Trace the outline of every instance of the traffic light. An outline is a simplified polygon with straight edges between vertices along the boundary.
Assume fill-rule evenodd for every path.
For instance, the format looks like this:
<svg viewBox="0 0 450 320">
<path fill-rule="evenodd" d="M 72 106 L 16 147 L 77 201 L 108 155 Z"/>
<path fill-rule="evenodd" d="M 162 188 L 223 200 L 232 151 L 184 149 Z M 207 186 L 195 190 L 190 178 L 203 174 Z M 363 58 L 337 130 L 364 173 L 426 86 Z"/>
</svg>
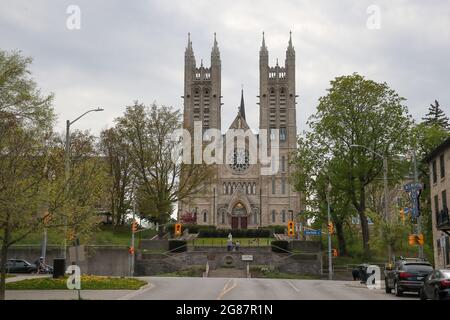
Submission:
<svg viewBox="0 0 450 320">
<path fill-rule="evenodd" d="M 74 230 L 68 230 L 67 235 L 67 240 L 72 241 L 75 239 L 75 234 Z"/>
<path fill-rule="evenodd" d="M 405 222 L 405 211 L 402 207 L 399 211 L 400 217 L 403 223 Z"/>
<path fill-rule="evenodd" d="M 414 234 L 410 234 L 408 238 L 408 242 L 409 244 L 410 245 L 412 246 L 416 244 L 416 235 Z"/>
<path fill-rule="evenodd" d="M 293 221 L 289 221 L 288 224 L 288 236 L 295 236 L 295 225 Z"/>
<path fill-rule="evenodd" d="M 131 229 L 133 233 L 137 231 L 137 222 L 135 221 L 133 221 L 131 225 Z"/>
<path fill-rule="evenodd" d="M 327 228 L 328 226 L 328 232 L 330 235 L 334 233 L 334 228 L 333 223 L 329 222 L 331 223 L 328 223 Z"/>
<path fill-rule="evenodd" d="M 176 223 L 178 224 L 175 224 L 175 235 L 181 235 L 181 233 L 182 225 L 180 223 Z"/>
<path fill-rule="evenodd" d="M 424 244 L 424 235 L 422 234 L 418 234 L 420 235 L 416 235 L 416 240 L 417 244 L 421 245 L 422 247 Z"/>
</svg>

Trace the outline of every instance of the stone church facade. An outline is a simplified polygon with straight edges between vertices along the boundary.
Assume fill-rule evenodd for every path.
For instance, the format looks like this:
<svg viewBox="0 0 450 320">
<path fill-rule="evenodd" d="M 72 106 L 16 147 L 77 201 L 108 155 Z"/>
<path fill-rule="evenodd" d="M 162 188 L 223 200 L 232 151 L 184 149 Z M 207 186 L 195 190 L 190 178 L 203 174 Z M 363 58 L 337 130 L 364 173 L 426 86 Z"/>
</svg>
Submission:
<svg viewBox="0 0 450 320">
<path fill-rule="evenodd" d="M 261 132 L 267 129 L 267 149 L 270 145 L 276 131 L 279 145 L 278 169 L 273 175 L 261 174 L 262 165 L 259 161 L 255 164 L 249 163 L 248 143 L 250 139 L 245 141 L 245 149 L 224 150 L 224 164 L 212 164 L 213 176 L 199 192 L 178 203 L 178 218 L 185 212 L 193 213 L 198 225 L 214 225 L 220 228 L 242 229 L 263 227 L 270 225 L 285 225 L 290 220 L 296 220 L 298 214 L 303 208 L 301 196 L 289 182 L 292 168 L 289 164 L 290 154 L 296 150 L 296 103 L 295 80 L 295 53 L 291 37 L 289 39 L 284 66 L 269 66 L 269 55 L 263 35 L 259 56 L 260 89 L 259 96 L 259 134 L 252 133 L 256 141 L 262 138 Z M 219 49 L 215 34 L 211 57 L 211 64 L 209 68 L 201 65 L 197 66 L 190 35 L 185 53 L 184 88 L 184 128 L 193 133 L 195 122 L 201 121 L 203 130 L 214 128 L 223 132 L 221 125 L 221 112 L 231 112 L 229 108 L 223 106 L 221 100 L 221 59 Z M 223 136 L 231 129 L 249 129 L 246 119 L 243 90 L 240 105 L 235 118 L 230 127 Z"/>
</svg>

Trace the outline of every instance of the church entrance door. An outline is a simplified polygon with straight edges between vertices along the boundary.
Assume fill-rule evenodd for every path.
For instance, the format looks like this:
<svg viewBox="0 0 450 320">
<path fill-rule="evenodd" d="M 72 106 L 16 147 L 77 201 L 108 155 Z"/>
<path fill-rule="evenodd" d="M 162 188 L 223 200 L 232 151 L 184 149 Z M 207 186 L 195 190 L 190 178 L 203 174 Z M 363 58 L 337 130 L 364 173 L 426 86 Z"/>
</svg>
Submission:
<svg viewBox="0 0 450 320">
<path fill-rule="evenodd" d="M 239 227 L 239 218 L 237 217 L 232 217 L 231 220 L 231 225 L 232 229 L 238 229 Z"/>
<path fill-rule="evenodd" d="M 247 229 L 247 217 L 240 217 L 240 228 L 243 229 Z"/>
</svg>

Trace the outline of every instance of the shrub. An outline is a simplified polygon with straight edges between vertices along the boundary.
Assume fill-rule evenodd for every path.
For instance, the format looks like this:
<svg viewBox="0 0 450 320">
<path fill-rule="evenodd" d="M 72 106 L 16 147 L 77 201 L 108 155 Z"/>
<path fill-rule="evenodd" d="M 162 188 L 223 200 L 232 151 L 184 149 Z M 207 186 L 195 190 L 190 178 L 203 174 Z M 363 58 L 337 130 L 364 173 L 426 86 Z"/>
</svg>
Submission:
<svg viewBox="0 0 450 320">
<path fill-rule="evenodd" d="M 187 242 L 183 240 L 169 240 L 169 251 L 178 253 L 179 252 L 185 252 L 187 249 Z"/>
<path fill-rule="evenodd" d="M 270 225 L 265 228 L 268 229 L 272 231 L 274 233 L 280 234 L 284 234 L 285 231 L 287 227 L 287 225 Z"/>
<path fill-rule="evenodd" d="M 186 229 L 189 230 L 189 233 L 199 233 L 200 230 L 207 229 L 216 229 L 216 226 L 210 225 L 187 224 L 186 224 L 182 224 L 181 232 L 183 233 Z M 174 236 L 175 227 L 175 223 L 171 223 L 166 225 L 166 232 L 169 232 L 171 236 Z"/>
<path fill-rule="evenodd" d="M 286 253 L 286 251 L 289 251 L 289 242 L 285 240 L 277 240 L 271 242 L 272 251 L 275 252 L 282 253 Z"/>
</svg>

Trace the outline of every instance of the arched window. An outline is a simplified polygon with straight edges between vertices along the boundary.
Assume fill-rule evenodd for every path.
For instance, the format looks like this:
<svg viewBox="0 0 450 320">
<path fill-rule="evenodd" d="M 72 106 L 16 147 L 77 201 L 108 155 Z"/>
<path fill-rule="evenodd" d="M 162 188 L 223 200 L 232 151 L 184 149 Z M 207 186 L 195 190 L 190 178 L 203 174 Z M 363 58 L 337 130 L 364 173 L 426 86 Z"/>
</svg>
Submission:
<svg viewBox="0 0 450 320">
<path fill-rule="evenodd" d="M 206 223 L 207 221 L 207 211 L 205 211 L 207 210 L 203 211 L 203 222 Z"/>
<path fill-rule="evenodd" d="M 275 218 L 276 213 L 275 210 L 272 210 L 272 223 L 275 223 L 276 221 L 276 216 Z"/>
<path fill-rule="evenodd" d="M 222 212 L 221 217 L 221 223 L 224 224 L 225 224 L 225 214 L 226 213 Z"/>
<path fill-rule="evenodd" d="M 286 179 L 287 178 L 283 177 L 281 179 L 281 190 L 282 194 L 285 194 L 286 190 Z"/>
<path fill-rule="evenodd" d="M 253 194 L 257 195 L 256 194 L 256 183 L 253 183 Z"/>
<path fill-rule="evenodd" d="M 283 208 L 282 213 L 282 222 L 285 223 L 286 221 L 286 212 Z"/>
<path fill-rule="evenodd" d="M 226 183 L 224 183 L 223 186 L 223 193 L 226 194 L 228 193 L 228 188 Z"/>
</svg>

